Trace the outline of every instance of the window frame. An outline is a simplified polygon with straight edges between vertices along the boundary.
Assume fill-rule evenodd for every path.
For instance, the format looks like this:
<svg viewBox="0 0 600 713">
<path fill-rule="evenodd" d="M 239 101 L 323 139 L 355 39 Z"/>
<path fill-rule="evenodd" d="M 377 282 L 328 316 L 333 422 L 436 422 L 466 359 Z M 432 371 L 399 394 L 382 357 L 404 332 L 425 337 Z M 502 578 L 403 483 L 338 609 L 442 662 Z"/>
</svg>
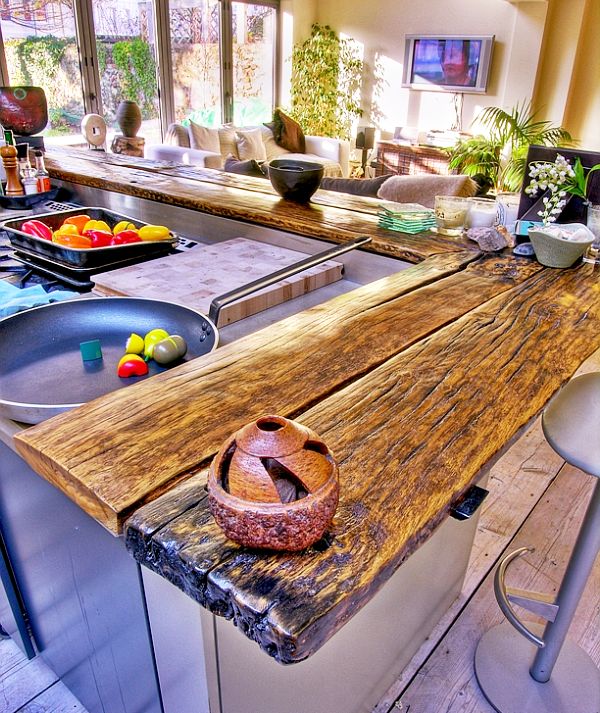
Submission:
<svg viewBox="0 0 600 713">
<path fill-rule="evenodd" d="M 233 2 L 269 7 L 275 9 L 275 34 L 273 50 L 273 108 L 279 104 L 281 68 L 280 54 L 281 42 L 281 13 L 280 0 L 219 0 L 220 41 L 219 46 L 221 81 L 221 110 L 224 123 L 233 121 L 233 13 L 232 8 Z M 96 37 L 93 13 L 93 0 L 73 0 L 73 7 L 81 77 L 82 100 L 85 113 L 103 114 L 103 110 L 96 44 Z M 156 76 L 161 132 L 163 139 L 169 125 L 175 121 L 175 105 L 173 87 L 173 71 L 170 24 L 170 0 L 151 0 L 155 39 L 157 69 Z M 0 24 L 0 79 L 3 85 L 10 85 L 1 22 Z"/>
</svg>

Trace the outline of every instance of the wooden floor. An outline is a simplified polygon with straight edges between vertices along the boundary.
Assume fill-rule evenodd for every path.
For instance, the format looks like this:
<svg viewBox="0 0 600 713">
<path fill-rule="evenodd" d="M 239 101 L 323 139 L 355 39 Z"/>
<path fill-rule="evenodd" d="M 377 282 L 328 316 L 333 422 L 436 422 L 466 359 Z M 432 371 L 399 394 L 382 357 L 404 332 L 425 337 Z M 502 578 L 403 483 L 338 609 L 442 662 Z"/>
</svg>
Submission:
<svg viewBox="0 0 600 713">
<path fill-rule="evenodd" d="M 472 662 L 476 645 L 482 634 L 503 619 L 493 595 L 493 573 L 498 560 L 505 554 L 523 545 L 533 545 L 536 551 L 521 559 L 510 568 L 510 586 L 556 594 L 595 479 L 565 464 L 546 444 L 538 421 L 493 467 L 487 487 L 490 493 L 483 507 L 466 579 L 461 595 L 372 713 L 493 713 L 493 709 L 484 699 L 475 680 Z M 27 661 L 11 640 L 0 640 L 0 713 L 86 713 L 85 709 L 40 660 Z M 600 561 L 600 557 L 589 580 L 569 635 L 583 647 L 600 667 Z M 600 350 L 586 362 L 580 371 L 600 370 Z"/>
</svg>

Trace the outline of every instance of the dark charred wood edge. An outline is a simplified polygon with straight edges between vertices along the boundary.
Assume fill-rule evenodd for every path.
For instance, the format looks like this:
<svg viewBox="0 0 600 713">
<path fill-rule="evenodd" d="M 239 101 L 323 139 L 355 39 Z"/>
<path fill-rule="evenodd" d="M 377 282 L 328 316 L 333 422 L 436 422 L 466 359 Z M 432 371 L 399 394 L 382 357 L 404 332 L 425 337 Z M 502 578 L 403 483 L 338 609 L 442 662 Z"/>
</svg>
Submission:
<svg viewBox="0 0 600 713">
<path fill-rule="evenodd" d="M 212 566 L 194 569 L 193 573 L 178 559 L 186 543 L 167 552 L 162 544 L 158 553 L 154 550 L 151 559 L 142 562 L 167 578 L 201 604 L 217 614 L 233 619 L 235 624 L 250 638 L 258 643 L 264 651 L 282 663 L 294 663 L 311 655 L 360 608 L 364 605 L 402 563 L 445 519 L 449 510 L 479 475 L 479 471 L 454 494 L 445 507 L 418 532 L 414 534 L 369 584 L 356 591 L 347 602 L 324 614 L 298 635 L 280 630 L 274 630 L 268 619 L 270 608 L 259 612 L 240 608 L 231 596 L 232 586 L 226 575 L 228 569 L 244 565 L 251 566 L 260 555 L 233 545 L 220 557 L 219 572 Z M 206 502 L 198 502 L 200 507 L 207 513 Z M 563 375 L 563 382 L 571 375 L 570 371 Z M 533 415 L 529 413 L 525 421 L 529 422 Z M 520 424 L 519 429 L 524 428 L 526 424 Z M 159 543 L 152 543 L 156 549 Z M 499 457 L 497 452 L 492 458 Z M 596 345 L 589 345 L 592 350 Z M 472 329 L 476 326 L 472 321 Z"/>
</svg>

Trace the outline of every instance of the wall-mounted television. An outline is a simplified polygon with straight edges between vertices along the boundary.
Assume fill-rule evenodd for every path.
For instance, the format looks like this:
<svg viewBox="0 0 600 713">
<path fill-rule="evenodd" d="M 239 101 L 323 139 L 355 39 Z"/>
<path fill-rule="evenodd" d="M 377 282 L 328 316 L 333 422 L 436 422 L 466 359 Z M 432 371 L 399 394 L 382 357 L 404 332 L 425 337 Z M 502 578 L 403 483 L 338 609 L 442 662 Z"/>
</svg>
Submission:
<svg viewBox="0 0 600 713">
<path fill-rule="evenodd" d="M 494 40 L 494 35 L 482 36 L 474 36 L 438 35 L 434 36 L 406 35 L 403 74 L 403 86 L 421 90 L 448 91 L 458 93 L 482 93 L 486 92 Z"/>
</svg>

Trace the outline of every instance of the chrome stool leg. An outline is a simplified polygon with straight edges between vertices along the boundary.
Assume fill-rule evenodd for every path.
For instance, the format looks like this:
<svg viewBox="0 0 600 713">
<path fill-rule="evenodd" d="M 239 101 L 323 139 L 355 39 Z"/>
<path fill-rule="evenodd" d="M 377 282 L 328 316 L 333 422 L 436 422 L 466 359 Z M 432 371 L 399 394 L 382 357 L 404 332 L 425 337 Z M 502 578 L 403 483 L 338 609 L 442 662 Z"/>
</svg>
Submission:
<svg viewBox="0 0 600 713">
<path fill-rule="evenodd" d="M 600 672 L 588 654 L 566 637 L 571 622 L 600 548 L 600 373 L 585 375 L 572 380 L 547 408 L 543 418 L 544 433 L 551 446 L 569 462 L 598 478 L 556 599 L 553 603 L 544 595 L 507 588 L 503 582 L 510 563 L 531 549 L 521 548 L 503 558 L 496 572 L 494 585 L 498 603 L 508 621 L 487 631 L 479 642 L 475 656 L 475 673 L 482 691 L 495 710 L 501 713 L 600 713 Z M 546 627 L 524 624 L 511 607 L 513 602 L 547 619 Z"/>
</svg>

